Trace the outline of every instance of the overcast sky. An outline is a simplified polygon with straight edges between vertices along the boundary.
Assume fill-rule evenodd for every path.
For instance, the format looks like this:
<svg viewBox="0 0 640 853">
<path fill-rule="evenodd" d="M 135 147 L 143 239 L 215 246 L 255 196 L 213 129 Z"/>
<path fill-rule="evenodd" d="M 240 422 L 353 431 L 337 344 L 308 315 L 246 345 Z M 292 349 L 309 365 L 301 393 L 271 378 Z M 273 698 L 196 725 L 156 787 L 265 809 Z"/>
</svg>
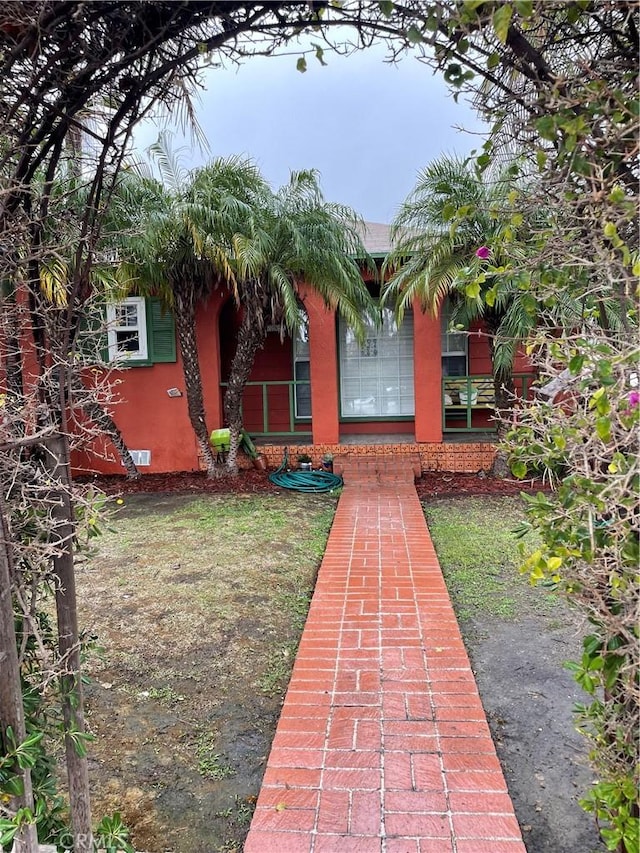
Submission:
<svg viewBox="0 0 640 853">
<path fill-rule="evenodd" d="M 466 154 L 483 143 L 480 123 L 466 103 L 456 104 L 441 78 L 409 56 L 396 66 L 385 64 L 383 48 L 370 48 L 347 57 L 327 56 L 325 68 L 309 55 L 307 73 L 296 71 L 297 54 L 271 58 L 255 57 L 238 69 L 210 69 L 206 76 L 207 91 L 202 93 L 196 110 L 211 150 L 203 155 L 178 135 L 174 142 L 174 149 L 186 145 L 186 165 L 198 165 L 215 156 L 237 154 L 251 156 L 273 187 L 286 183 L 291 170 L 314 168 L 320 172 L 325 198 L 350 205 L 369 222 L 391 222 L 398 207 L 415 184 L 417 172 L 442 153 Z M 147 122 L 136 134 L 137 148 L 144 148 L 157 139 L 158 128 Z"/>
</svg>

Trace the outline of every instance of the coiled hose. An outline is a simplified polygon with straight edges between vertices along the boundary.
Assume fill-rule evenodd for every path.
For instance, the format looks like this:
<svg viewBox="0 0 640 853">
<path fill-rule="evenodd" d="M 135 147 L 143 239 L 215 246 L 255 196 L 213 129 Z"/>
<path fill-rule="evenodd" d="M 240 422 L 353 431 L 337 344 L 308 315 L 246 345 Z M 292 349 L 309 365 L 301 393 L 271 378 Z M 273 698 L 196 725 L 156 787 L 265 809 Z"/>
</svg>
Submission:
<svg viewBox="0 0 640 853">
<path fill-rule="evenodd" d="M 327 471 L 316 470 L 312 471 L 288 471 L 288 448 L 285 448 L 283 462 L 277 470 L 270 474 L 268 478 L 274 485 L 291 490 L 309 493 L 317 493 L 328 492 L 343 485 L 342 477 Z"/>
</svg>

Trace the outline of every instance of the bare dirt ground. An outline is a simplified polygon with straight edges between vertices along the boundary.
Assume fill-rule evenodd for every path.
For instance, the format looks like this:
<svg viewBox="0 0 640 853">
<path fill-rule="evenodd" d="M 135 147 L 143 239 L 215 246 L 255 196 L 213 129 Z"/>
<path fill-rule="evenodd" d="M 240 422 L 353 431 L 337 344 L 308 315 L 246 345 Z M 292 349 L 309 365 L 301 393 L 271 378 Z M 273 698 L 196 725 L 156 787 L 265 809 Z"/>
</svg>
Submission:
<svg viewBox="0 0 640 853">
<path fill-rule="evenodd" d="M 135 849 L 155 853 L 234 853 L 241 850 L 257 794 L 336 501 L 330 496 L 287 494 L 190 494 L 183 491 L 128 495 L 77 578 L 81 623 L 98 644 L 88 658 L 87 720 L 95 739 L 90 748 L 90 774 L 95 817 L 118 810 L 129 828 Z"/>
<path fill-rule="evenodd" d="M 132 831 L 136 849 L 157 853 L 240 853 L 277 722 L 287 677 L 322 548 L 318 529 L 328 528 L 335 499 L 282 492 L 272 487 L 262 472 L 247 471 L 236 480 L 208 481 L 202 474 L 148 476 L 133 484 L 116 477 L 96 483 L 112 495 L 124 495 L 123 523 L 100 544 L 101 556 L 91 562 L 79 581 L 84 623 L 106 649 L 101 657 L 93 654 L 90 668 L 93 681 L 88 690 L 89 720 L 97 739 L 91 750 L 92 784 L 96 793 L 96 815 L 119 809 Z M 600 853 L 596 828 L 576 803 L 591 778 L 584 756 L 585 742 L 574 730 L 570 710 L 573 702 L 584 698 L 560 663 L 579 652 L 578 628 L 575 620 L 532 611 L 511 622 L 475 615 L 460 622 L 529 853 Z M 439 472 L 425 477 L 416 484 L 421 500 L 432 501 L 464 495 L 517 495 L 524 489 L 521 483 Z M 246 543 L 237 533 L 223 550 L 211 550 L 224 539 L 224 505 L 246 507 Z M 268 499 L 272 526 L 260 522 L 261 547 L 255 545 L 252 495 Z M 321 517 L 310 548 L 305 537 L 307 516 L 319 511 Z M 187 551 L 184 538 L 194 525 L 200 549 Z M 248 577 L 238 567 L 254 565 Z"/>
</svg>

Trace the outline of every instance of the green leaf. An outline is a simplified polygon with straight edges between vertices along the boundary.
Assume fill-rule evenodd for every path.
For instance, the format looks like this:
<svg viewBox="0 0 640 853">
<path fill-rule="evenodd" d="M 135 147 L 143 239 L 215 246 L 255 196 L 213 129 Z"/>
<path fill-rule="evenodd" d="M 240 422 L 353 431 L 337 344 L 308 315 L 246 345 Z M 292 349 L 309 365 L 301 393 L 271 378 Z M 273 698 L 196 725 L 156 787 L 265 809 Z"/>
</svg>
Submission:
<svg viewBox="0 0 640 853">
<path fill-rule="evenodd" d="M 527 472 L 527 465 L 523 462 L 519 461 L 511 464 L 511 470 L 514 476 L 518 479 L 525 479 Z"/>
<path fill-rule="evenodd" d="M 542 138 L 552 141 L 556 140 L 556 125 L 553 116 L 546 115 L 536 120 L 535 125 L 538 132 Z"/>
<path fill-rule="evenodd" d="M 468 299 L 477 299 L 480 294 L 480 284 L 476 282 L 473 282 L 465 286 L 465 293 Z"/>
<path fill-rule="evenodd" d="M 519 227 L 523 222 L 523 215 L 520 213 L 514 213 L 511 217 L 511 224 L 515 227 Z"/>
<path fill-rule="evenodd" d="M 612 202 L 617 203 L 625 201 L 626 197 L 625 191 L 621 185 L 617 184 L 613 188 L 609 194 L 608 199 Z"/>
<path fill-rule="evenodd" d="M 514 0 L 514 6 L 519 15 L 523 17 L 527 18 L 531 16 L 533 11 L 533 0 Z"/>
<path fill-rule="evenodd" d="M 391 16 L 393 12 L 393 8 L 394 4 L 388 0 L 382 0 L 382 2 L 379 2 L 379 7 L 383 15 L 387 17 Z"/>
<path fill-rule="evenodd" d="M 571 358 L 568 365 L 570 370 L 571 374 L 576 375 L 580 372 L 584 364 L 585 358 L 583 354 L 577 354 Z"/>
<path fill-rule="evenodd" d="M 542 171 L 545 167 L 547 159 L 547 154 L 543 149 L 539 148 L 536 151 L 536 160 L 539 171 Z"/>
<path fill-rule="evenodd" d="M 494 52 L 488 57 L 487 62 L 487 68 L 491 70 L 497 66 L 500 62 L 501 58 L 499 52 Z"/>
<path fill-rule="evenodd" d="M 497 9 L 492 16 L 492 24 L 495 31 L 496 35 L 502 44 L 506 43 L 508 32 L 512 17 L 513 11 L 513 6 L 509 3 L 505 3 Z"/>
<path fill-rule="evenodd" d="M 493 307 L 496 300 L 497 292 L 496 285 L 485 292 L 484 298 L 486 303 L 489 307 Z"/>
<path fill-rule="evenodd" d="M 444 77 L 446 82 L 454 83 L 459 80 L 462 73 L 462 66 L 458 63 L 450 63 L 447 67 L 445 71 Z"/>
<path fill-rule="evenodd" d="M 617 228 L 613 222 L 606 222 L 603 230 L 604 232 L 604 236 L 610 239 L 615 240 L 618 236 Z"/>
<path fill-rule="evenodd" d="M 323 56 L 324 52 L 322 47 L 316 44 L 312 44 L 315 49 L 315 56 L 322 66 L 326 66 L 328 64 L 324 61 Z"/>
<path fill-rule="evenodd" d="M 304 74 L 307 70 L 307 65 L 306 58 L 303 56 L 297 60 L 296 67 L 297 71 Z"/>
<path fill-rule="evenodd" d="M 407 32 L 407 38 L 410 44 L 414 44 L 413 45 L 421 43 L 423 41 L 423 37 L 421 33 L 415 26 L 411 26 Z"/>
<path fill-rule="evenodd" d="M 609 417 L 605 416 L 596 419 L 596 431 L 600 439 L 604 442 L 608 442 L 611 437 L 611 422 Z"/>
<path fill-rule="evenodd" d="M 443 206 L 441 214 L 443 221 L 447 222 L 451 220 L 455 215 L 457 209 L 455 205 L 449 202 Z"/>
</svg>

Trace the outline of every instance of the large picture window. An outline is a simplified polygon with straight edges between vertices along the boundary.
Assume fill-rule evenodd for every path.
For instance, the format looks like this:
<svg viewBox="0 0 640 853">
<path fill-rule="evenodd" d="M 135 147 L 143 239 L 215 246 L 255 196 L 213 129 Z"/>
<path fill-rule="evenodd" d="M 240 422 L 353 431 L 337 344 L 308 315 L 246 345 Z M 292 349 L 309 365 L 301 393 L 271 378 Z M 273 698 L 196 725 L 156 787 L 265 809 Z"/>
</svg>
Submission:
<svg viewBox="0 0 640 853">
<path fill-rule="evenodd" d="M 388 418 L 414 415 L 413 318 L 411 311 L 406 312 L 402 325 L 398 326 L 392 309 L 384 308 L 382 312 L 382 322 L 379 327 L 372 322 L 368 323 L 364 342 L 358 342 L 353 331 L 340 319 L 339 330 L 341 414 L 343 418 Z"/>
</svg>

